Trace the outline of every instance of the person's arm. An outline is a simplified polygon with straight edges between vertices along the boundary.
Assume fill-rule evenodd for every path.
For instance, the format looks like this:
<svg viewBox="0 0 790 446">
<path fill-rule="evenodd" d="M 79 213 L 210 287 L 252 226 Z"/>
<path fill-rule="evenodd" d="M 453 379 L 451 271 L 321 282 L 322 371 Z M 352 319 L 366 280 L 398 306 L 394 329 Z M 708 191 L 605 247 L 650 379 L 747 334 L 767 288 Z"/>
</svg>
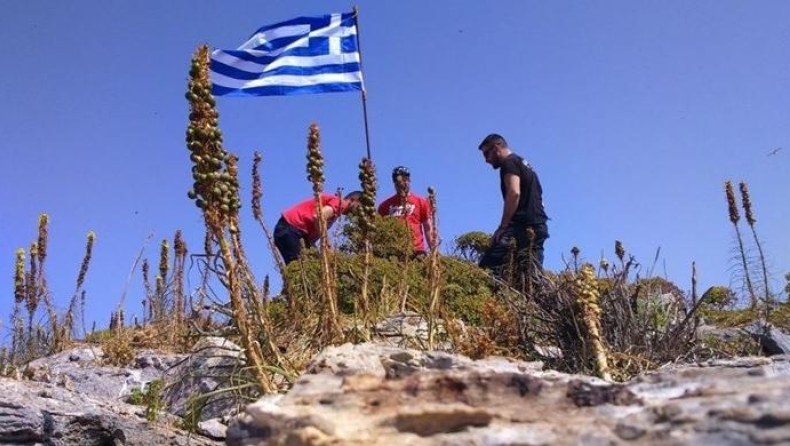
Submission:
<svg viewBox="0 0 790 446">
<path fill-rule="evenodd" d="M 335 210 L 332 206 L 324 205 L 321 210 L 323 217 L 327 224 L 328 229 L 334 222 L 336 215 Z"/>
<path fill-rule="evenodd" d="M 497 229 L 494 233 L 493 238 L 495 242 L 498 241 L 502 233 L 507 227 L 516 211 L 520 200 L 520 178 L 518 175 L 507 173 L 504 178 L 506 192 L 504 200 L 502 216 L 499 227 Z"/>
</svg>

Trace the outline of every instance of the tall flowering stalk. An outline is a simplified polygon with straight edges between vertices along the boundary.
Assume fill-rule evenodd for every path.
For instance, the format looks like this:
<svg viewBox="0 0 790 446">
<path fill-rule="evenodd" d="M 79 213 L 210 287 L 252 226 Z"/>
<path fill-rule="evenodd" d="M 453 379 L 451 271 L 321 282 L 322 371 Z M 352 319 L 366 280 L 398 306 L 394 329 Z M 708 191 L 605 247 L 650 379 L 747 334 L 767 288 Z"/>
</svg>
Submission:
<svg viewBox="0 0 790 446">
<path fill-rule="evenodd" d="M 160 243 L 159 273 L 155 279 L 156 292 L 155 313 L 154 319 L 158 322 L 164 321 L 166 318 L 166 296 L 167 278 L 169 270 L 169 242 L 164 238 Z"/>
<path fill-rule="evenodd" d="M 611 373 L 608 365 L 607 352 L 601 332 L 601 320 L 600 322 L 601 309 L 599 304 L 600 294 L 597 288 L 596 283 L 595 271 L 593 266 L 589 264 L 583 264 L 574 282 L 576 302 L 581 312 L 587 335 L 590 341 L 598 375 L 605 380 L 612 380 Z"/>
<path fill-rule="evenodd" d="M 14 305 L 11 320 L 13 332 L 10 359 L 10 363 L 15 366 L 16 355 L 22 341 L 23 333 L 23 327 L 24 323 L 22 319 L 19 315 L 21 306 L 25 300 L 27 295 L 26 290 L 25 253 L 24 248 L 19 248 L 15 254 L 14 291 Z"/>
<path fill-rule="evenodd" d="M 174 319 L 178 328 L 183 324 L 185 303 L 184 282 L 184 277 L 185 259 L 188 252 L 187 245 L 183 238 L 181 230 L 177 230 L 174 236 L 173 249 L 174 249 L 173 278 L 173 297 L 174 301 L 173 305 Z"/>
<path fill-rule="evenodd" d="M 358 220 L 363 242 L 364 255 L 363 264 L 363 277 L 361 294 L 362 308 L 363 313 L 367 316 L 369 309 L 369 298 L 368 294 L 369 280 L 370 264 L 372 252 L 371 239 L 371 235 L 375 228 L 377 180 L 376 177 L 375 166 L 371 160 L 367 158 L 363 158 L 359 165 L 359 178 L 361 186 L 362 194 L 360 198 L 360 210 Z"/>
<path fill-rule="evenodd" d="M 743 207 L 746 220 L 751 230 L 759 254 L 763 276 L 763 283 L 766 302 L 769 305 L 772 297 L 769 287 L 768 271 L 762 246 L 756 232 L 756 219 L 754 215 L 748 187 L 745 182 L 740 182 L 739 185 L 742 201 L 742 207 Z"/>
<path fill-rule="evenodd" d="M 620 240 L 616 240 L 615 243 L 615 253 L 616 257 L 620 260 L 621 266 L 622 268 L 624 265 L 625 249 L 622 242 Z"/>
<path fill-rule="evenodd" d="M 252 210 L 254 218 L 258 222 L 265 234 L 269 247 L 274 259 L 282 280 L 286 281 L 285 268 L 285 263 L 280 252 L 275 246 L 272 234 L 270 230 L 263 219 L 263 211 L 261 201 L 263 194 L 262 184 L 260 172 L 260 164 L 262 160 L 262 154 L 257 150 L 254 154 L 252 173 L 252 178 L 253 182 L 252 189 Z"/>
<path fill-rule="evenodd" d="M 78 273 L 75 290 L 64 319 L 63 330 L 63 338 L 65 339 L 72 334 L 75 315 L 78 307 L 82 310 L 79 314 L 83 315 L 84 311 L 84 305 L 85 293 L 83 289 L 85 278 L 87 274 L 92 256 L 93 247 L 95 242 L 96 236 L 95 232 L 89 231 L 86 237 L 85 253 Z M 81 319 L 84 321 L 84 317 Z"/>
<path fill-rule="evenodd" d="M 307 175 L 313 189 L 320 239 L 320 248 L 322 283 L 324 302 L 329 311 L 329 319 L 326 323 L 327 335 L 331 338 L 341 335 L 342 330 L 339 324 L 334 273 L 330 260 L 330 246 L 327 231 L 327 222 L 323 214 L 321 198 L 325 181 L 323 166 L 324 161 L 320 146 L 320 131 L 318 125 L 314 123 L 309 128 L 307 148 Z"/>
<path fill-rule="evenodd" d="M 43 213 L 39 215 L 38 226 L 38 238 L 35 249 L 31 248 L 31 271 L 33 290 L 28 291 L 29 305 L 34 309 L 38 304 L 43 299 L 50 325 L 50 331 L 53 337 L 52 345 L 57 346 L 62 345 L 59 334 L 60 330 L 57 312 L 48 289 L 45 272 L 45 263 L 48 253 L 48 230 L 49 218 L 47 214 Z M 36 266 L 32 266 L 35 262 Z"/>
<path fill-rule="evenodd" d="M 732 184 L 730 181 L 725 181 L 725 193 L 728 205 L 729 218 L 735 229 L 737 239 L 739 247 L 739 253 L 741 258 L 745 280 L 749 294 L 751 303 L 751 308 L 754 309 L 757 305 L 757 298 L 752 283 L 745 249 L 738 224 L 740 219 Z"/>
<path fill-rule="evenodd" d="M 260 343 L 254 338 L 242 294 L 242 279 L 238 270 L 238 260 L 231 251 L 232 237 L 228 236 L 238 232 L 238 211 L 241 205 L 238 192 L 238 174 L 235 163 L 236 157 L 225 150 L 222 144 L 222 133 L 218 126 L 218 114 L 215 100 L 211 93 L 211 83 L 209 79 L 209 54 L 207 46 L 201 45 L 192 60 L 186 97 L 190 105 L 189 124 L 185 140 L 190 153 L 194 183 L 188 195 L 202 212 L 207 227 L 213 239 L 218 243 L 224 268 L 224 282 L 229 290 L 233 322 L 239 332 L 247 360 L 258 382 L 266 393 L 276 390 L 266 371 Z"/>
<path fill-rule="evenodd" d="M 429 349 L 433 349 L 434 345 L 435 335 L 437 330 L 436 323 L 438 316 L 440 302 L 441 280 L 441 270 L 439 261 L 438 242 L 437 209 L 437 203 L 436 190 L 432 187 L 428 187 L 428 199 L 430 206 L 431 231 L 428 235 L 431 249 L 429 254 L 430 266 L 430 302 L 428 314 L 428 321 L 429 325 L 428 336 L 428 343 Z"/>
</svg>

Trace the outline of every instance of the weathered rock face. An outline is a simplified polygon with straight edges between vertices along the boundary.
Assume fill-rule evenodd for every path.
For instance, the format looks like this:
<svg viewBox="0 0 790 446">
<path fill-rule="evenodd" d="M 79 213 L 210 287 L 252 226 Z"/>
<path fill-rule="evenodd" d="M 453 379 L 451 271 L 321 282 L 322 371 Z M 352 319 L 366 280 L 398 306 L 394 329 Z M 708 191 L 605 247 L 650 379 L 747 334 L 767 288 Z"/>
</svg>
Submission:
<svg viewBox="0 0 790 446">
<path fill-rule="evenodd" d="M 183 415 L 191 398 L 217 389 L 219 377 L 239 368 L 240 349 L 232 343 L 213 338 L 208 338 L 201 341 L 192 355 L 163 353 L 150 350 L 137 351 L 132 363 L 126 367 L 104 366 L 104 353 L 100 347 L 79 347 L 31 362 L 22 374 L 25 379 L 19 381 L 3 380 L 0 388 L 0 443 L 30 444 L 48 441 L 52 444 L 139 444 L 147 446 L 162 444 L 186 444 L 187 433 L 173 428 L 163 429 L 164 424 L 176 425 L 178 420 L 169 414 Z M 221 395 L 206 399 L 206 410 L 198 420 L 197 431 L 207 437 L 219 439 L 224 438 L 225 425 L 212 417 L 218 418 L 234 414 L 233 407 L 240 406 L 236 398 Z M 144 392 L 153 380 L 161 380 L 165 385 L 163 390 L 160 423 L 145 423 L 145 407 L 126 404 L 133 390 Z M 194 435 L 190 444 L 221 444 Z M 125 442 L 116 443 L 120 437 L 126 438 Z"/>
<path fill-rule="evenodd" d="M 144 408 L 123 403 L 115 399 L 92 398 L 59 385 L 41 382 L 22 381 L 0 378 L 0 444 L 27 445 L 138 445 L 142 446 L 163 445 L 220 445 L 220 442 L 188 434 L 164 423 L 147 423 L 144 414 Z"/>
<path fill-rule="evenodd" d="M 629 442 L 640 444 L 790 444 L 790 410 L 786 402 L 790 396 L 790 364 L 787 357 L 752 358 L 667 368 L 623 384 L 609 384 L 594 378 L 541 370 L 541 365 L 494 358 L 478 361 L 443 353 L 421 352 L 369 344 L 347 345 L 322 351 L 288 394 L 266 397 L 251 405 L 228 426 L 228 446 L 352 444 L 363 445 L 443 445 L 618 444 Z"/>
<path fill-rule="evenodd" d="M 238 413 L 245 403 L 238 392 L 221 392 L 221 390 L 236 387 L 238 382 L 231 379 L 234 375 L 238 377 L 244 367 L 244 358 L 241 348 L 230 341 L 216 337 L 208 337 L 200 340 L 193 348 L 194 352 L 169 371 L 169 384 L 166 388 L 163 399 L 171 413 L 182 417 L 186 415 L 191 406 L 195 407 L 200 421 L 207 421 Z M 199 400 L 199 396 L 208 394 L 213 395 Z"/>
</svg>

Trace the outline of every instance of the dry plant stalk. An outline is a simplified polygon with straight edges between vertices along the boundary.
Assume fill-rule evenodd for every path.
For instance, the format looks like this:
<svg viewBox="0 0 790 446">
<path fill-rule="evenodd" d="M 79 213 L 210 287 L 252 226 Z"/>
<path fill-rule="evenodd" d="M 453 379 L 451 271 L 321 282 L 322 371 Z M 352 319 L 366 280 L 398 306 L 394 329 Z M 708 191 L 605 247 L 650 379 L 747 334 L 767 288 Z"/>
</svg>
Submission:
<svg viewBox="0 0 790 446">
<path fill-rule="evenodd" d="M 408 191 L 407 184 L 403 176 L 399 175 L 394 178 L 394 184 L 399 200 L 400 211 L 398 214 L 405 224 L 408 216 L 407 208 L 408 204 Z M 410 256 L 407 251 L 402 259 L 403 265 L 401 278 L 398 289 L 398 294 L 401 296 L 400 311 L 405 312 L 409 290 L 408 287 L 408 275 L 410 267 Z"/>
<path fill-rule="evenodd" d="M 366 326 L 368 322 L 370 308 L 369 301 L 369 279 L 371 258 L 372 254 L 371 235 L 375 229 L 376 205 L 377 179 L 376 178 L 375 166 L 371 160 L 367 158 L 363 158 L 359 165 L 359 177 L 362 193 L 360 200 L 359 225 L 362 236 L 364 253 L 363 262 L 363 273 L 361 291 L 361 296 L 363 319 Z"/>
<path fill-rule="evenodd" d="M 186 139 L 191 155 L 194 184 L 188 195 L 202 211 L 205 223 L 213 239 L 218 243 L 224 268 L 224 280 L 229 292 L 232 311 L 232 321 L 238 330 L 247 360 L 258 383 L 265 392 L 272 392 L 276 389 L 266 371 L 263 354 L 259 343 L 255 341 L 242 294 L 242 280 L 238 269 L 238 259 L 233 255 L 226 231 L 232 234 L 238 232 L 238 210 L 240 206 L 237 171 L 230 169 L 230 164 L 237 158 L 223 149 L 222 135 L 218 125 L 218 113 L 215 107 L 216 103 L 211 93 L 211 83 L 208 76 L 209 54 L 207 46 L 201 45 L 191 61 L 189 88 L 186 97 L 190 104 L 190 121 Z"/>
<path fill-rule="evenodd" d="M 327 230 L 327 223 L 322 211 L 323 206 L 321 197 L 325 180 L 323 169 L 324 162 L 320 147 L 320 133 L 318 125 L 314 123 L 309 127 L 307 150 L 307 168 L 308 178 L 312 184 L 315 201 L 315 206 L 318 223 L 320 242 L 321 274 L 322 276 L 321 285 L 324 304 L 329 311 L 328 318 L 324 323 L 329 339 L 334 339 L 342 335 L 342 329 L 339 322 L 334 274 L 330 259 L 330 245 Z"/>
<path fill-rule="evenodd" d="M 19 248 L 16 253 L 14 280 L 14 306 L 11 318 L 11 322 L 13 327 L 11 351 L 9 361 L 12 366 L 16 365 L 16 354 L 22 342 L 23 327 L 23 323 L 19 314 L 21 305 L 25 301 L 26 295 L 26 276 L 24 263 L 25 261 L 25 252 L 23 248 Z"/>
<path fill-rule="evenodd" d="M 159 273 L 155 279 L 154 319 L 155 322 L 160 323 L 166 319 L 166 297 L 167 277 L 169 269 L 169 242 L 164 238 L 160 243 Z"/>
<path fill-rule="evenodd" d="M 738 224 L 740 217 L 737 207 L 735 196 L 731 181 L 725 181 L 725 193 L 728 205 L 729 218 L 735 229 L 743 270 L 751 304 L 751 310 L 757 307 L 757 297 L 752 284 L 746 253 L 742 238 Z"/>
<path fill-rule="evenodd" d="M 173 277 L 173 319 L 176 325 L 175 333 L 179 333 L 184 329 L 185 309 L 184 275 L 185 261 L 188 251 L 186 243 L 183 239 L 182 232 L 178 229 L 174 236 L 174 254 L 175 254 L 172 277 Z"/>
<path fill-rule="evenodd" d="M 574 283 L 575 289 L 576 302 L 581 312 L 583 321 L 592 346 L 597 371 L 600 377 L 608 381 L 612 381 L 612 378 L 607 359 L 607 353 L 601 332 L 601 309 L 599 305 L 599 301 L 600 295 L 596 285 L 596 279 L 593 266 L 589 264 L 583 264 Z"/>
<path fill-rule="evenodd" d="M 39 217 L 38 238 L 35 249 L 31 249 L 31 271 L 33 288 L 28 290 L 29 307 L 35 308 L 40 300 L 44 302 L 50 326 L 50 331 L 52 335 L 52 347 L 53 351 L 59 351 L 63 346 L 60 334 L 59 320 L 52 297 L 49 292 L 47 285 L 45 273 L 45 262 L 48 252 L 48 227 L 49 219 L 47 214 L 42 213 Z M 34 262 L 38 265 L 33 266 Z"/>
<path fill-rule="evenodd" d="M 428 198 L 430 205 L 431 233 L 428 236 L 431 250 L 430 251 L 430 303 L 428 311 L 428 346 L 430 350 L 434 349 L 435 336 L 437 329 L 437 324 L 436 322 L 440 315 L 439 307 L 440 303 L 441 279 L 441 270 L 439 260 L 438 242 L 437 203 L 436 190 L 432 187 L 428 187 Z"/>
<path fill-rule="evenodd" d="M 739 185 L 745 217 L 748 224 L 751 230 L 755 244 L 757 247 L 760 260 L 763 278 L 764 295 L 767 311 L 769 311 L 772 304 L 772 294 L 770 291 L 768 277 L 768 271 L 763 250 L 762 245 L 757 235 L 755 226 L 756 222 L 749 193 L 747 184 L 744 182 L 740 182 Z M 766 313 L 766 320 L 768 316 Z"/>
<path fill-rule="evenodd" d="M 270 250 L 272 254 L 281 277 L 282 282 L 286 280 L 285 267 L 285 263 L 281 254 L 274 244 L 273 235 L 263 219 L 263 211 L 261 201 L 263 194 L 262 184 L 260 172 L 260 164 L 262 160 L 262 154 L 257 150 L 254 154 L 252 173 L 252 209 L 254 217 L 261 227 L 265 235 Z"/>
<path fill-rule="evenodd" d="M 64 319 L 63 328 L 63 335 L 64 339 L 70 338 L 74 328 L 74 319 L 78 306 L 84 311 L 85 294 L 83 287 L 84 283 L 89 267 L 92 256 L 93 245 L 95 241 L 96 235 L 92 230 L 88 232 L 86 239 L 85 253 L 78 273 L 75 290 Z M 80 314 L 85 313 L 82 310 Z M 85 331 L 83 323 L 83 332 Z"/>
</svg>

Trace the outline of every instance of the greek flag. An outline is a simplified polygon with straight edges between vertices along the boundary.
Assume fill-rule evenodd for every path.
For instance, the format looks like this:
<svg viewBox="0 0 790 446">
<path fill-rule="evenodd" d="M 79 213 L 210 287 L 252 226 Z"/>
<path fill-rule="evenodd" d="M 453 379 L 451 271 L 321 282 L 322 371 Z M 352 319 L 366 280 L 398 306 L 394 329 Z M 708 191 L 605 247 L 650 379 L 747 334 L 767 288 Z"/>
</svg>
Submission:
<svg viewBox="0 0 790 446">
<path fill-rule="evenodd" d="M 363 84 L 357 38 L 356 13 L 344 13 L 310 17 L 301 17 L 258 29 L 249 39 L 236 50 L 214 50 L 211 55 L 210 74 L 213 86 L 212 93 L 216 96 L 268 96 L 306 94 L 362 90 Z"/>
</svg>

